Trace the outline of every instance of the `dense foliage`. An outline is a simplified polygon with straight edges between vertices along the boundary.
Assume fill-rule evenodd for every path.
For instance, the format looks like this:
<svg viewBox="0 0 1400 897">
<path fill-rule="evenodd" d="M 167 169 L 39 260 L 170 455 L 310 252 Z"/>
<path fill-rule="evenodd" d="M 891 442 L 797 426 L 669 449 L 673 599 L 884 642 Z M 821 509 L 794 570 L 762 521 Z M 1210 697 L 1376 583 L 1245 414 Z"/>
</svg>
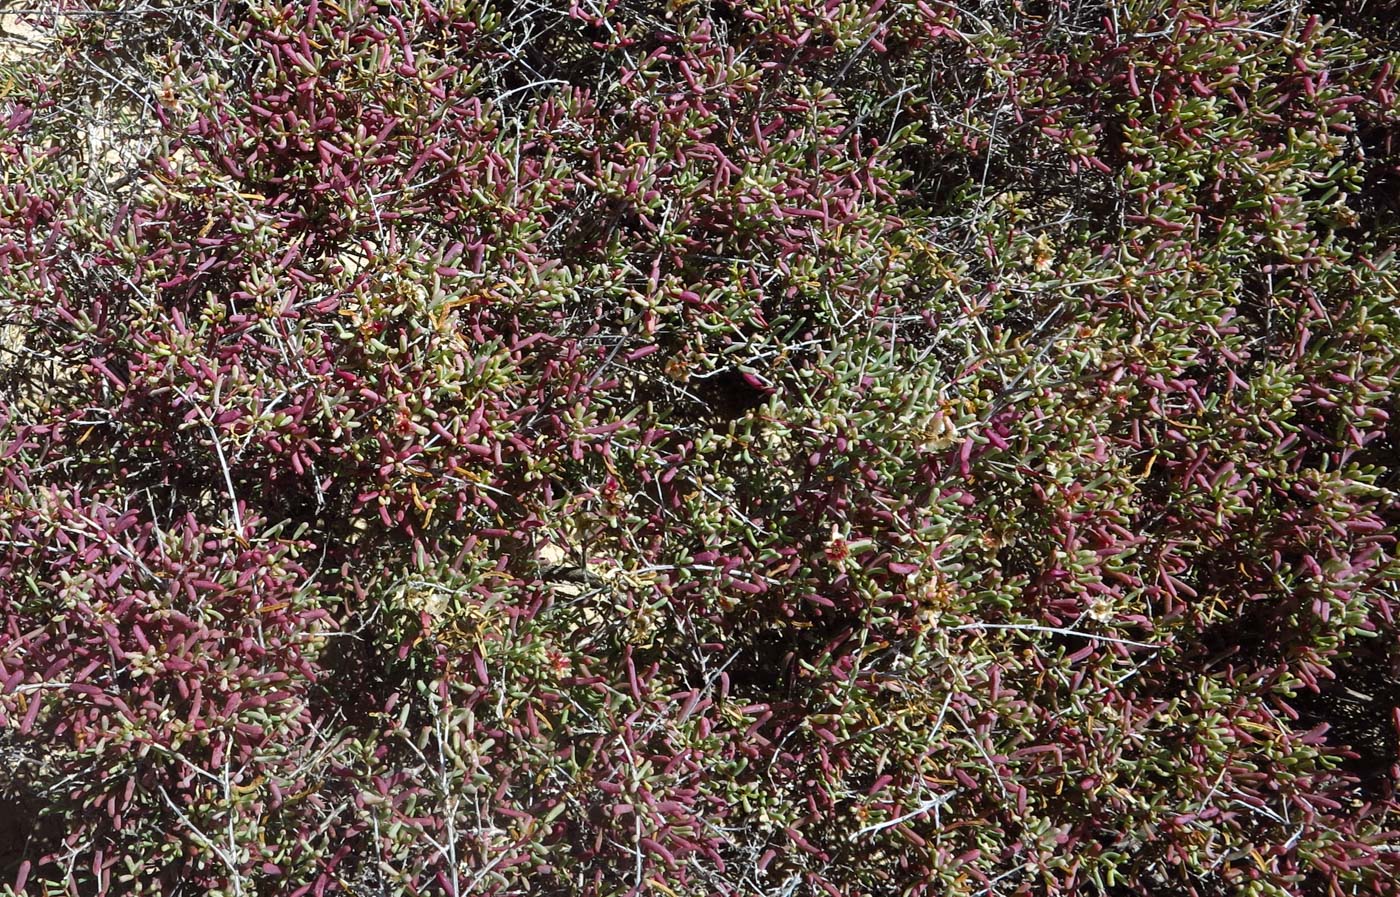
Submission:
<svg viewBox="0 0 1400 897">
<path fill-rule="evenodd" d="M 1400 893 L 1397 388 L 1400 33 L 1386 4 L 1353 0 L 874 0 L 310 0 L 306 2 L 67 0 L 7 14 L 0 79 L 0 724 L 0 886 L 22 894 L 666 895 L 1387 895 Z"/>
</svg>

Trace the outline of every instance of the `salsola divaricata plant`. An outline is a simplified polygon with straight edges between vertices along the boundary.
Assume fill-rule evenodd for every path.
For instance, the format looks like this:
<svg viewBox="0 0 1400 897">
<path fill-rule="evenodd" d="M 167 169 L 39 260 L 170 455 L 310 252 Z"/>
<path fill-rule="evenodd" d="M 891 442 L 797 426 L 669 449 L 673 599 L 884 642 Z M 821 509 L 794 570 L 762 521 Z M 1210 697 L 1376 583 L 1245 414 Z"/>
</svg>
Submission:
<svg viewBox="0 0 1400 897">
<path fill-rule="evenodd" d="M 48 0 L 0 11 L 0 888 L 26 895 L 958 895 L 1384 896 L 1400 891 L 1400 648 L 1396 648 L 1397 405 L 1400 37 L 1385 4 L 1342 0 L 1078 0 L 814 2 L 810 0 L 314 0 L 291 3 Z"/>
</svg>

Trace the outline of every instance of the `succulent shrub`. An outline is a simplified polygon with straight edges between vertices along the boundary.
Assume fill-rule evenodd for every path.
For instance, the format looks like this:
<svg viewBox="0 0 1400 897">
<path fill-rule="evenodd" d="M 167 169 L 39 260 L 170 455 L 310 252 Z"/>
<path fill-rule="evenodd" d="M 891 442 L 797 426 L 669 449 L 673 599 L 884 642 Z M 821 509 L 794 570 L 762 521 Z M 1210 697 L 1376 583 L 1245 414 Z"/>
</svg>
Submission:
<svg viewBox="0 0 1400 897">
<path fill-rule="evenodd" d="M 1400 43 L 1386 13 L 1361 3 L 1171 0 L 820 3 L 803 0 L 313 0 L 305 3 L 64 0 L 4 13 L 0 49 L 0 701 L 0 884 L 13 894 L 1106 895 L 1392 895 L 1400 878 L 1400 649 L 1396 649 L 1397 403 Z"/>
</svg>

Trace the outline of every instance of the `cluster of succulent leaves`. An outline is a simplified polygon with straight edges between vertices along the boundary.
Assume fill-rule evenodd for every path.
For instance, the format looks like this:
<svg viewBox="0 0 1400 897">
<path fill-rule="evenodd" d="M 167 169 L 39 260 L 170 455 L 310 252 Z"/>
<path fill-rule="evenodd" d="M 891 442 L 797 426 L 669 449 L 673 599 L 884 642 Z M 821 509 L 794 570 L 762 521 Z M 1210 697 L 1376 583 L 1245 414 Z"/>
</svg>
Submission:
<svg viewBox="0 0 1400 897">
<path fill-rule="evenodd" d="M 63 1 L 19 12 L 0 74 L 0 806 L 0 885 L 17 894 L 681 895 L 1388 895 L 1400 879 L 1397 603 L 1400 167 L 1400 36 L 1382 4 L 1339 0 L 874 0 L 317 0 Z"/>
</svg>

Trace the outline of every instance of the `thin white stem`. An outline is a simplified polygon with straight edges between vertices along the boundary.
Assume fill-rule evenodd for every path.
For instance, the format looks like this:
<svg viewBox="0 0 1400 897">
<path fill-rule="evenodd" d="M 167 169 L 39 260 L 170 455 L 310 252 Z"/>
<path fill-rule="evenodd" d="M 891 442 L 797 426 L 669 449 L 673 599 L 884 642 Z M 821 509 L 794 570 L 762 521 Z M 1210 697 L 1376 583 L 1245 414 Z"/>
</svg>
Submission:
<svg viewBox="0 0 1400 897">
<path fill-rule="evenodd" d="M 1004 630 L 1043 633 L 1073 636 L 1093 640 L 1097 640 L 1134 647 L 1161 649 L 1162 645 L 1143 642 L 1065 628 L 1030 624 L 1007 624 L 973 623 L 946 627 L 949 631 L 992 630 Z"/>
</svg>

